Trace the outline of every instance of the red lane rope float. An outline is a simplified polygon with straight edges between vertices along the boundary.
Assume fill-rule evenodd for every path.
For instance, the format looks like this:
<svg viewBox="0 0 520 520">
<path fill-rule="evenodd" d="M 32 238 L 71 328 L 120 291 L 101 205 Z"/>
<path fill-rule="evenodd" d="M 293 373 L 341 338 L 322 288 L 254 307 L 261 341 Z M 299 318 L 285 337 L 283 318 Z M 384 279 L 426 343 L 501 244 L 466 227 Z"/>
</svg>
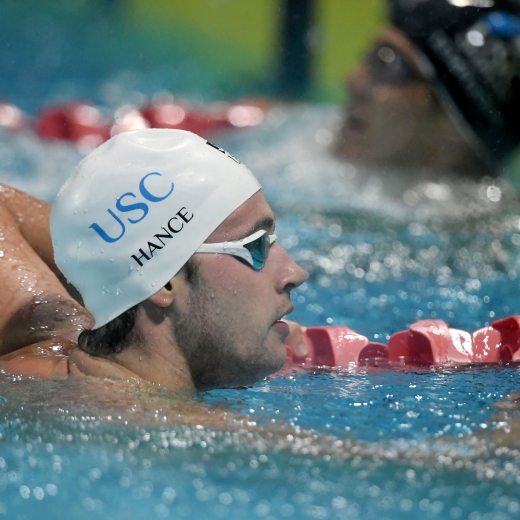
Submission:
<svg viewBox="0 0 520 520">
<path fill-rule="evenodd" d="M 520 316 L 511 316 L 494 322 L 489 326 L 470 333 L 456 329 L 449 328 L 447 324 L 440 320 L 422 320 L 412 325 L 409 330 L 396 333 L 390 338 L 388 346 L 389 361 L 405 364 L 422 365 L 436 364 L 457 365 L 475 363 L 491 363 L 513 361 L 520 361 Z"/>
<path fill-rule="evenodd" d="M 388 360 L 388 351 L 385 344 L 370 342 L 366 337 L 359 334 L 345 326 L 326 326 L 322 327 L 307 327 L 303 334 L 309 351 L 301 357 L 293 351 L 290 346 L 286 346 L 287 350 L 287 357 L 282 371 L 297 366 L 308 368 L 319 366 L 336 367 L 346 367 L 356 365 L 369 365 L 376 366 Z"/>
<path fill-rule="evenodd" d="M 494 322 L 490 326 L 479 329 L 471 334 L 462 330 L 451 328 L 442 320 L 422 320 L 411 325 L 410 329 L 398 332 L 391 336 L 387 345 L 371 342 L 365 337 L 343 326 L 321 327 L 310 327 L 305 330 L 304 335 L 308 348 L 308 354 L 299 357 L 288 345 L 286 361 L 281 372 L 297 367 L 308 368 L 319 366 L 341 368 L 359 365 L 381 367 L 447 365 L 461 365 L 479 363 L 520 362 L 520 316 L 511 316 Z"/>
<path fill-rule="evenodd" d="M 216 131 L 228 128 L 244 128 L 258 126 L 265 118 L 265 106 L 260 103 L 244 102 L 234 102 L 230 103 L 218 102 L 195 106 L 187 103 L 168 100 L 151 103 L 141 108 L 130 106 L 123 106 L 117 109 L 111 117 L 106 117 L 99 108 L 89 102 L 77 101 L 54 105 L 42 108 L 35 120 L 31 121 L 17 106 L 5 101 L 0 101 L 0 127 L 14 131 L 32 127 L 41 138 L 48 140 L 64 140 L 72 142 L 87 151 L 96 147 L 111 137 L 123 131 L 146 128 L 173 128 L 191 131 L 204 137 Z"/>
<path fill-rule="evenodd" d="M 107 121 L 102 115 L 100 110 L 96 107 L 87 103 L 75 103 L 67 105 L 62 105 L 47 107 L 41 111 L 35 122 L 35 129 L 39 136 L 47 140 L 64 140 L 71 141 L 79 145 L 88 148 L 94 148 L 110 138 L 110 127 Z"/>
</svg>

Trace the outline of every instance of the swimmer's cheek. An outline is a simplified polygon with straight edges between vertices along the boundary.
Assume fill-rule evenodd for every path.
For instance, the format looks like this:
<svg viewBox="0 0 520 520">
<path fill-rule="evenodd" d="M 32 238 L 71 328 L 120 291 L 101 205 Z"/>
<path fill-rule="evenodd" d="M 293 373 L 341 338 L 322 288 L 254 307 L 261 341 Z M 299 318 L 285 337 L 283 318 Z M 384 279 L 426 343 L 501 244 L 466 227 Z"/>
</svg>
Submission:
<svg viewBox="0 0 520 520">
<path fill-rule="evenodd" d="M 49 340 L 28 346 L 11 353 L 4 356 L 0 357 L 0 371 L 14 375 L 44 377 L 66 377 L 69 375 L 68 362 L 68 356 L 70 351 L 75 347 L 75 343 L 71 341 L 65 340 L 58 341 L 54 340 Z"/>
</svg>

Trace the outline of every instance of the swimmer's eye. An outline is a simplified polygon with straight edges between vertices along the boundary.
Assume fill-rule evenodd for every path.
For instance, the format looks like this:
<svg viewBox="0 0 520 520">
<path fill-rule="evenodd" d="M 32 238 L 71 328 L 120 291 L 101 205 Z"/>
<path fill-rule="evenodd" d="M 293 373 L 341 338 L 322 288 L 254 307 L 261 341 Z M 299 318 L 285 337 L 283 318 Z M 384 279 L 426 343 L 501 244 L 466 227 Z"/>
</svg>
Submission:
<svg viewBox="0 0 520 520">
<path fill-rule="evenodd" d="M 263 268 L 267 259 L 267 258 L 271 244 L 276 240 L 276 235 L 270 235 L 265 231 L 264 234 L 248 243 L 244 244 L 244 246 L 251 254 L 253 261 L 252 265 L 255 270 L 259 270 Z"/>
<path fill-rule="evenodd" d="M 255 270 L 261 270 L 265 265 L 271 244 L 276 240 L 276 235 L 271 235 L 265 230 L 260 230 L 241 240 L 219 243 L 205 243 L 195 252 L 200 253 L 218 253 L 231 255 L 243 259 Z"/>
</svg>

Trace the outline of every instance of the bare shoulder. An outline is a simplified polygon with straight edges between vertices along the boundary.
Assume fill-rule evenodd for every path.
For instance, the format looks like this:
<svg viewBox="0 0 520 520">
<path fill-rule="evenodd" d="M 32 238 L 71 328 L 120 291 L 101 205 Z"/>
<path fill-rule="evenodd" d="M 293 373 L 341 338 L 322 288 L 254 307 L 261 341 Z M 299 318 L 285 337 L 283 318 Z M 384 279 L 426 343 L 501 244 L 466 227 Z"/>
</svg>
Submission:
<svg viewBox="0 0 520 520">
<path fill-rule="evenodd" d="M 0 280 L 0 355 L 6 354 L 59 337 L 75 340 L 80 331 L 92 323 L 92 318 L 71 293 L 53 261 L 53 251 L 49 228 L 50 206 L 44 202 L 12 188 L 0 185 Z"/>
<path fill-rule="evenodd" d="M 77 347 L 74 341 L 63 339 L 56 339 L 39 342 L 14 351 L 9 354 L 0 357 L 0 371 L 14 375 L 40 377 L 67 377 L 69 373 L 68 366 L 68 360 L 70 351 Z"/>
</svg>

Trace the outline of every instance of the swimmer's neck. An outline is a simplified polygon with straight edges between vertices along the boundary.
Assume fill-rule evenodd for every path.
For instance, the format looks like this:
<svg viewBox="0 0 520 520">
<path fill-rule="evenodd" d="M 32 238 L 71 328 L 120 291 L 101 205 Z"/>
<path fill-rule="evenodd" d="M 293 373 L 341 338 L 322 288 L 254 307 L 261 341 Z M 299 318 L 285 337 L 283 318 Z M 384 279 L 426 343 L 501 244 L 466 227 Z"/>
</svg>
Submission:
<svg viewBox="0 0 520 520">
<path fill-rule="evenodd" d="M 82 351 L 78 348 L 71 353 L 69 363 L 71 374 L 115 378 L 136 381 L 143 380 L 177 392 L 196 393 L 196 388 L 187 362 L 171 333 L 168 322 L 163 322 L 159 324 L 152 323 L 141 315 L 137 319 L 140 340 L 138 344 L 131 345 L 123 349 L 120 353 L 105 357 L 92 356 Z"/>
</svg>

